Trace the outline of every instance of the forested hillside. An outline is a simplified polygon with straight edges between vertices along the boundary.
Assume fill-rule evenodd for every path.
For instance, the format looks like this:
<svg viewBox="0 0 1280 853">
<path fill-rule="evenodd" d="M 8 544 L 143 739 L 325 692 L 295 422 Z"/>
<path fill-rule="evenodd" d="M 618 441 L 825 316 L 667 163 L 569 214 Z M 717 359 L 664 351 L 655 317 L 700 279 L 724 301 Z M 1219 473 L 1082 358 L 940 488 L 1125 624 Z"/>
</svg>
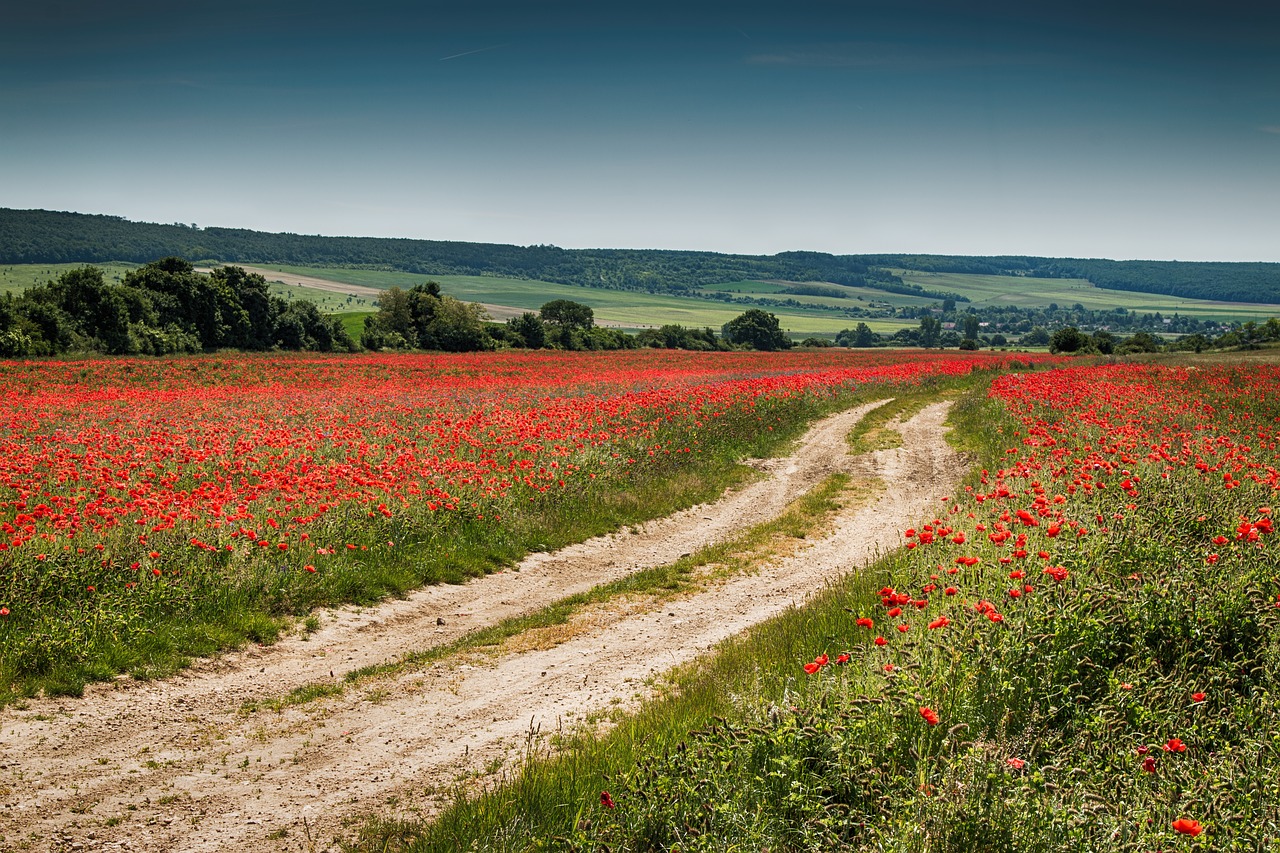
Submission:
<svg viewBox="0 0 1280 853">
<path fill-rule="evenodd" d="M 1224 301 L 1280 303 L 1280 264 L 1086 260 L 1013 256 L 979 257 L 923 255 L 834 255 L 816 252 L 786 252 L 771 256 L 737 255 L 693 251 L 614 249 L 571 250 L 547 245 L 528 246 L 366 237 L 326 237 L 211 227 L 139 223 L 112 216 L 0 208 L 0 263 L 99 263 L 115 260 L 145 263 L 168 256 L 233 263 L 275 263 L 305 266 L 370 266 L 428 275 L 492 275 L 534 279 L 581 286 L 678 294 L 713 284 L 746 280 L 774 280 L 864 285 L 892 292 L 967 301 L 953 293 L 930 291 L 902 281 L 888 269 L 1086 279 L 1101 287 Z"/>
</svg>

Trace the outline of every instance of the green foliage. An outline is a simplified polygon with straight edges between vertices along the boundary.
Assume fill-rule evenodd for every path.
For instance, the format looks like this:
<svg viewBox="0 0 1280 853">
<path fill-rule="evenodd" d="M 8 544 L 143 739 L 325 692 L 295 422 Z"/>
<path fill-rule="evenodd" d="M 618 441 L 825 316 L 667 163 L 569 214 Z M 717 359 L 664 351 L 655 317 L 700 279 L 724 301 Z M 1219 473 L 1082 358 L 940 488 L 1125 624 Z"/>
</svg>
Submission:
<svg viewBox="0 0 1280 853">
<path fill-rule="evenodd" d="M 438 282 L 432 281 L 416 285 L 408 290 L 393 286 L 379 297 L 379 312 L 366 318 L 361 343 L 365 348 L 377 351 L 409 349 L 434 350 L 450 352 L 470 352 L 492 350 L 496 345 L 486 326 L 486 316 L 481 306 L 474 303 L 465 303 L 441 293 Z"/>
<path fill-rule="evenodd" d="M 540 316 L 532 312 L 526 312 L 509 320 L 507 324 L 509 330 L 516 338 L 514 345 L 530 349 L 539 349 L 545 346 L 547 339 L 545 324 Z"/>
<path fill-rule="evenodd" d="M 920 318 L 919 335 L 919 342 L 921 347 L 928 348 L 940 346 L 942 330 L 941 321 L 932 315 L 927 315 Z"/>
<path fill-rule="evenodd" d="M 853 330 L 842 330 L 837 336 L 835 340 L 836 345 L 841 346 L 859 348 L 867 348 L 876 346 L 881 340 L 865 322 L 859 322 Z"/>
<path fill-rule="evenodd" d="M 29 288 L 16 298 L 6 293 L 0 305 L 0 356 L 49 355 L 73 351 L 96 351 L 112 354 L 164 354 L 226 348 L 261 350 L 275 348 L 329 351 L 352 348 L 350 339 L 338 323 L 322 316 L 311 302 L 299 301 L 290 304 L 269 295 L 263 278 L 236 267 L 222 267 L 207 275 L 196 273 L 191 264 L 179 258 L 167 258 L 127 272 L 121 283 L 107 282 L 100 268 L 89 266 L 70 269 L 49 283 Z"/>
<path fill-rule="evenodd" d="M 1051 353 L 1076 353 L 1087 348 L 1089 344 L 1088 336 L 1081 333 L 1079 329 L 1069 326 L 1055 331 L 1050 339 L 1049 347 Z"/>
<path fill-rule="evenodd" d="M 1020 344 L 1024 346 L 1048 346 L 1051 341 L 1051 337 L 1048 331 L 1041 327 L 1036 327 L 1032 329 L 1020 339 Z"/>
<path fill-rule="evenodd" d="M 645 329 L 636 336 L 636 346 L 645 347 L 688 350 L 697 351 L 712 351 L 723 348 L 723 342 L 718 339 L 711 328 L 692 329 L 676 324 L 666 324 L 657 329 Z"/>
<path fill-rule="evenodd" d="M 791 342 L 782 331 L 776 315 L 757 309 L 749 309 L 723 326 L 722 333 L 724 340 L 729 343 L 760 351 L 775 351 L 791 348 Z"/>
</svg>

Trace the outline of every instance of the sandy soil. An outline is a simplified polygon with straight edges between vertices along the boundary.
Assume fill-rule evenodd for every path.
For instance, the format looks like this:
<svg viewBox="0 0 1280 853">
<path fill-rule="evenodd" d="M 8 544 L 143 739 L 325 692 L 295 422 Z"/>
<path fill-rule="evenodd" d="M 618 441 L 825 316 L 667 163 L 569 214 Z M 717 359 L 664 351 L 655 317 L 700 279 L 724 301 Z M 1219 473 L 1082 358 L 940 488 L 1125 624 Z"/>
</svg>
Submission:
<svg viewBox="0 0 1280 853">
<path fill-rule="evenodd" d="M 432 587 L 376 608 L 322 613 L 323 627 L 306 641 L 299 637 L 206 661 L 170 680 L 143 684 L 126 679 L 88 689 L 82 699 L 41 700 L 0 712 L 0 848 L 42 850 L 270 851 L 322 849 L 366 814 L 425 814 L 462 778 L 512 766 L 530 742 L 596 712 L 630 707 L 648 694 L 651 677 L 802 601 L 811 590 L 900 544 L 900 530 L 917 520 L 954 487 L 964 466 L 940 437 L 947 404 L 939 402 L 900 426 L 904 447 L 850 458 L 843 438 L 870 405 L 834 416 L 813 427 L 789 457 L 757 463 L 768 476 L 719 500 L 622 533 L 526 559 L 519 567 L 459 586 Z M 491 660 L 469 654 L 277 712 L 241 713 L 243 703 L 280 695 L 300 685 L 338 681 L 352 668 L 395 659 L 640 569 L 663 564 L 777 515 L 784 506 L 836 470 L 882 479 L 884 488 L 872 502 L 837 516 L 828 536 L 806 540 L 800 551 L 708 589 L 655 607 L 622 603 L 588 616 L 557 646 L 538 642 Z"/>
</svg>

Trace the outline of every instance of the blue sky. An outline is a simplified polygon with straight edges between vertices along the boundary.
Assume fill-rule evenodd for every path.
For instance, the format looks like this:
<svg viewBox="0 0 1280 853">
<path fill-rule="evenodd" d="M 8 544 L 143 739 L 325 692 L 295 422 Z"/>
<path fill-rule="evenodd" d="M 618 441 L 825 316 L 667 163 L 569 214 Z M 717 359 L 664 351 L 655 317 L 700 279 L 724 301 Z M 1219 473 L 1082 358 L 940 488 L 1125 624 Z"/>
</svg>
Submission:
<svg viewBox="0 0 1280 853">
<path fill-rule="evenodd" d="M 337 235 L 373 235 L 580 247 L 663 247 L 758 253 L 805 249 L 842 253 L 903 252 L 1280 261 L 1280 5 L 1253 3 L 988 3 L 900 2 L 680 3 L 378 2 L 49 1 L 6 16 L 0 47 L 0 206 L 117 214 L 132 219 Z"/>
</svg>

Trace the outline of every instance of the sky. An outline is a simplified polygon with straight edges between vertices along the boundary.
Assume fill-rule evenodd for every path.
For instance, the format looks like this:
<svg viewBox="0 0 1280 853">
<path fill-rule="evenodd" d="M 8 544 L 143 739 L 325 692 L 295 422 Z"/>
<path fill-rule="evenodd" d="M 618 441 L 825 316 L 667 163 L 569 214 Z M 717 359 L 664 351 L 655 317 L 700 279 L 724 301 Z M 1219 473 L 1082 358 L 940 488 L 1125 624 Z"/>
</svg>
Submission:
<svg viewBox="0 0 1280 853">
<path fill-rule="evenodd" d="M 903 252 L 1202 260 L 1280 260 L 1280 4 L 1259 2 L 948 2 L 921 0 L 761 3 L 644 2 L 297 0 L 47 0 L 8 10 L 0 34 L 0 206 L 113 214 L 133 220 L 327 235 L 386 236 L 568 247 L 673 248 L 756 254 L 805 249 L 843 254 Z"/>
</svg>

